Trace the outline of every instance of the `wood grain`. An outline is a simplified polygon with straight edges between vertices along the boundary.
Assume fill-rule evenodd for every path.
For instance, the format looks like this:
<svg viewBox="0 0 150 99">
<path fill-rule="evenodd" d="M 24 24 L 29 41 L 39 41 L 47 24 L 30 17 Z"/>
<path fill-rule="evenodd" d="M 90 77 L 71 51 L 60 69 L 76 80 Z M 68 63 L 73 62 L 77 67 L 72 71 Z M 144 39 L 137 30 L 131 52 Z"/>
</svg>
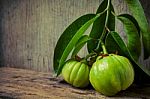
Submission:
<svg viewBox="0 0 150 99">
<path fill-rule="evenodd" d="M 53 67 L 52 69 L 53 63 L 53 54 L 56 43 L 61 34 L 68 25 L 80 16 L 84 14 L 90 13 L 94 13 L 102 0 L 0 0 L 0 58 L 0 66 L 2 66 L 22 68 L 32 69 L 33 70 L 46 72 L 53 71 Z M 117 14 L 126 12 L 128 13 L 127 7 L 124 1 L 125 0 L 112 0 L 113 4 L 115 5 L 115 9 Z M 149 5 L 150 5 L 148 0 L 142 0 L 147 17 L 150 19 L 149 8 L 148 10 Z M 121 33 L 122 37 L 126 38 L 126 36 L 123 32 L 122 28 L 123 28 L 121 24 L 117 22 L 117 26 L 116 27 L 117 31 Z M 147 66 L 150 66 L 150 59 L 146 61 L 140 60 L 141 63 Z M 81 56 L 83 56 L 87 53 L 85 52 L 86 48 L 84 48 L 80 53 Z"/>
<path fill-rule="evenodd" d="M 149 99 L 150 97 L 150 85 L 144 86 L 145 87 L 140 87 L 133 85 L 125 91 L 122 91 L 115 96 L 113 97 L 107 97 L 97 92 L 90 86 L 86 88 L 82 89 L 80 89 L 73 87 L 65 82 L 61 77 L 57 78 L 53 75 L 50 73 L 45 73 L 32 71 L 23 69 L 11 68 L 0 68 L 0 92 L 0 99 Z"/>
</svg>

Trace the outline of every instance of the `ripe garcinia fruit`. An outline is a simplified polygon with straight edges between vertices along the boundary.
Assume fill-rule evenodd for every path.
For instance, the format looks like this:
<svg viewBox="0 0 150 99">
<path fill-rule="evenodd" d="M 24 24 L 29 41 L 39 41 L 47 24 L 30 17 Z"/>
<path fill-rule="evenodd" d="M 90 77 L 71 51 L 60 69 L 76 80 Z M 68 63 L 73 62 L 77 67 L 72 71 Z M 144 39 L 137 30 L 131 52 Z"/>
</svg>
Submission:
<svg viewBox="0 0 150 99">
<path fill-rule="evenodd" d="M 93 65 L 90 71 L 90 81 L 92 85 L 95 89 L 96 90 L 101 93 L 108 96 L 112 96 L 119 92 L 119 91 L 127 89 L 133 82 L 134 78 L 134 71 L 132 66 L 128 59 L 122 56 L 117 55 L 113 54 L 109 54 L 108 56 L 104 56 L 104 57 L 99 56 L 96 61 Z"/>
<path fill-rule="evenodd" d="M 70 84 L 76 87 L 81 87 L 79 88 L 86 87 L 89 83 L 89 69 L 88 65 L 87 65 L 84 63 L 73 60 L 69 60 L 64 66 L 62 70 L 62 75 L 65 81 Z"/>
</svg>

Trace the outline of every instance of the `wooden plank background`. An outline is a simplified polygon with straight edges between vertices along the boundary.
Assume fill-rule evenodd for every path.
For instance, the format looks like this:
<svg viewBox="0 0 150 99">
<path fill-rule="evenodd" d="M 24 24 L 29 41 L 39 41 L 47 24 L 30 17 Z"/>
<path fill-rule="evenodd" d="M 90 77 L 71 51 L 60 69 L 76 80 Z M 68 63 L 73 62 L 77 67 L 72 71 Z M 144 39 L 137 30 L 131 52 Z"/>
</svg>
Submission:
<svg viewBox="0 0 150 99">
<path fill-rule="evenodd" d="M 14 67 L 21 68 L 25 68 L 38 71 L 42 71 L 47 72 L 52 71 L 53 55 L 54 48 L 59 37 L 63 31 L 66 27 L 67 26 L 77 18 L 82 15 L 88 13 L 94 13 L 102 0 L 0 0 L 0 66 Z M 123 0 L 112 0 L 113 4 L 115 5 L 115 9 L 117 14 L 121 13 L 128 12 L 127 7 L 127 6 Z M 141 2 L 144 7 L 144 9 L 150 23 L 150 14 L 149 7 L 150 5 L 149 0 L 141 0 Z M 122 36 L 126 37 L 125 36 L 122 32 L 122 26 L 118 22 L 117 27 L 117 31 L 121 32 Z M 146 66 L 150 66 L 150 59 L 149 59 L 145 61 L 140 60 L 140 62 Z M 82 51 L 83 55 L 86 53 Z"/>
</svg>

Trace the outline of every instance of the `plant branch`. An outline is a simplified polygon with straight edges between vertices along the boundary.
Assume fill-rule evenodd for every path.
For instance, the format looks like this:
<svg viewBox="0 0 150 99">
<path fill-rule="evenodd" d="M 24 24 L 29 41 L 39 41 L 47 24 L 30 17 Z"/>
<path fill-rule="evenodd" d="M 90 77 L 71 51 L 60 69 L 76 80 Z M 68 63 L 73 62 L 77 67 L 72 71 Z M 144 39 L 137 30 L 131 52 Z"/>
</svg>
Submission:
<svg viewBox="0 0 150 99">
<path fill-rule="evenodd" d="M 104 38 L 106 33 L 105 27 L 107 26 L 109 14 L 109 9 L 111 0 L 108 0 L 108 3 L 106 8 L 103 12 L 106 10 L 107 12 L 106 17 L 105 24 L 102 34 L 98 43 L 98 45 L 96 49 L 97 50 L 98 50 L 101 44 L 101 40 L 102 42 Z"/>
<path fill-rule="evenodd" d="M 110 32 L 110 30 L 107 26 L 105 27 L 108 32 Z"/>
<path fill-rule="evenodd" d="M 112 16 L 113 14 L 116 18 L 118 16 L 112 11 L 111 10 Z"/>
<path fill-rule="evenodd" d="M 111 0 L 108 0 L 108 4 L 106 9 L 107 9 L 106 19 L 105 22 L 105 26 L 103 27 L 106 27 L 108 22 L 109 13 L 110 1 Z M 105 36 L 105 32 L 106 34 L 105 28 L 104 28 L 101 36 L 100 39 L 100 40 L 104 41 L 103 40 Z"/>
<path fill-rule="evenodd" d="M 84 58 L 86 60 L 90 57 L 98 54 L 94 52 L 93 52 L 89 54 Z"/>
<path fill-rule="evenodd" d="M 101 42 L 101 44 L 103 51 L 104 54 L 108 54 L 108 53 L 105 46 L 103 42 Z"/>
</svg>

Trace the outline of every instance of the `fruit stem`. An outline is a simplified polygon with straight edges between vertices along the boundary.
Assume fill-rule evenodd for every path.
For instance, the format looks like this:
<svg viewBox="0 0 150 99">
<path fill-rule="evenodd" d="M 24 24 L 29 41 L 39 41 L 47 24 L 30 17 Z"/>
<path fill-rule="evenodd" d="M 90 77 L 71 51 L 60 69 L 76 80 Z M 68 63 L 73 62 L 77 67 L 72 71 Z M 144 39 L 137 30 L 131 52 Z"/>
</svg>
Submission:
<svg viewBox="0 0 150 99">
<path fill-rule="evenodd" d="M 103 42 L 101 42 L 101 44 L 103 51 L 104 54 L 108 54 L 108 53 L 105 46 Z"/>
<path fill-rule="evenodd" d="M 77 55 L 75 55 L 74 58 L 76 61 L 81 61 L 83 59 Z"/>
<path fill-rule="evenodd" d="M 93 56 L 98 54 L 94 52 L 93 52 L 89 54 L 84 58 L 82 58 L 80 62 L 87 64 L 88 64 L 88 58 Z"/>
<path fill-rule="evenodd" d="M 79 61 L 85 64 L 87 64 L 88 63 L 86 59 L 81 59 L 83 60 Z"/>
<path fill-rule="evenodd" d="M 90 57 L 98 54 L 94 52 L 93 52 L 89 54 L 84 58 L 86 60 Z"/>
</svg>

